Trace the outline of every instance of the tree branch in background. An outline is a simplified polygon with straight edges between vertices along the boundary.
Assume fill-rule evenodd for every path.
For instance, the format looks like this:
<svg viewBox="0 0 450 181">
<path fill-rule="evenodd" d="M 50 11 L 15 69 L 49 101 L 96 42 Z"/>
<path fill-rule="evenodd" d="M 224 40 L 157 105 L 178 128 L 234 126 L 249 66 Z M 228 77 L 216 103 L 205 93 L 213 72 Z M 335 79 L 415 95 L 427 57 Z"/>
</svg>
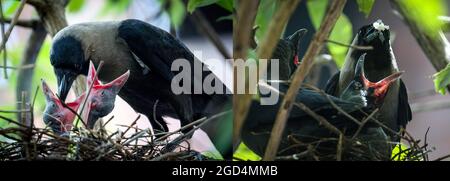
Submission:
<svg viewBox="0 0 450 181">
<path fill-rule="evenodd" d="M 248 55 L 247 55 L 250 43 L 250 38 L 252 29 L 256 16 L 259 4 L 259 0 L 238 0 L 237 14 L 233 23 L 233 55 L 234 61 L 241 59 L 246 60 Z M 233 149 L 235 150 L 239 143 L 240 139 L 240 135 L 243 124 L 248 112 L 248 108 L 251 102 L 251 96 L 247 90 L 244 94 L 239 94 L 237 90 L 238 79 L 243 80 L 247 80 L 245 75 L 237 75 L 237 71 L 233 70 L 233 83 L 234 81 L 233 90 L 234 94 L 233 99 L 233 141 Z M 238 81 L 243 83 L 244 81 Z"/>
<path fill-rule="evenodd" d="M 425 32 L 421 26 L 419 22 L 417 22 L 401 3 L 397 0 L 391 0 L 394 9 L 398 11 L 401 16 L 402 20 L 408 25 L 410 30 L 412 34 L 415 38 L 421 48 L 433 66 L 437 71 L 444 69 L 449 62 L 450 52 L 445 49 L 450 48 L 450 44 L 441 31 L 437 30 L 433 32 Z M 446 87 L 449 92 L 450 90 L 450 85 Z"/>
<path fill-rule="evenodd" d="M 308 73 L 313 64 L 313 60 L 320 52 L 331 31 L 341 14 L 344 7 L 346 3 L 346 0 L 337 0 L 333 1 L 326 13 L 323 21 L 319 29 L 314 36 L 312 41 L 309 46 L 301 62 L 300 68 L 297 69 L 294 76 L 291 84 L 285 96 L 278 112 L 264 156 L 263 160 L 274 160 L 280 143 L 280 139 L 285 127 L 286 122 L 293 104 L 293 101 L 305 77 Z"/>
<path fill-rule="evenodd" d="M 297 6 L 300 2 L 300 0 L 286 0 L 284 1 L 280 1 L 280 8 L 276 13 L 268 26 L 267 35 L 263 39 L 257 51 L 257 57 L 260 59 L 270 59 L 275 48 L 290 17 L 295 10 Z M 267 64 L 260 64 L 259 69 L 261 69 L 259 77 L 263 77 L 266 72 L 267 68 Z"/>
<path fill-rule="evenodd" d="M 38 57 L 39 53 L 47 35 L 47 31 L 44 29 L 43 25 L 38 23 L 33 30 L 27 42 L 25 50 L 22 57 L 23 57 L 20 68 L 27 65 L 35 65 L 36 61 Z M 31 91 L 32 82 L 34 71 L 34 67 L 33 68 L 23 69 L 19 69 L 17 80 L 16 93 L 16 100 L 20 100 L 20 96 L 23 91 L 30 95 Z M 29 97 L 31 97 L 27 96 L 26 102 L 29 102 Z M 21 120 L 20 114 L 18 114 L 18 120 Z"/>
<path fill-rule="evenodd" d="M 207 36 L 209 39 L 215 46 L 225 59 L 230 59 L 232 58 L 230 54 L 221 40 L 218 34 L 204 16 L 202 12 L 198 10 L 195 10 L 189 17 L 194 24 L 196 24 L 196 29 L 197 27 L 198 31 Z"/>
<path fill-rule="evenodd" d="M 17 20 L 16 24 L 14 25 L 19 26 L 26 28 L 35 28 L 40 22 L 40 21 L 36 19 L 32 19 L 30 20 Z M 11 24 L 12 20 L 10 18 L 6 18 L 4 17 L 0 19 L 0 22 L 5 23 Z"/>
<path fill-rule="evenodd" d="M 39 15 L 43 25 L 46 30 L 52 37 L 56 35 L 56 33 L 68 25 L 65 14 L 65 8 L 69 1 L 67 0 L 54 0 L 50 1 L 46 0 L 29 0 L 29 4 L 34 6 Z M 77 96 L 81 95 L 86 89 L 85 81 L 85 77 L 79 75 L 72 87 L 74 89 Z"/>
<path fill-rule="evenodd" d="M 0 51 L 1 51 L 5 50 L 5 54 L 6 54 L 6 42 L 7 42 L 12 31 L 23 9 L 27 0 L 21 0 L 21 2 L 19 6 L 14 15 L 10 25 L 8 28 L 8 29 L 2 36 L 2 41 L 0 45 Z M 7 69 L 4 69 L 4 74 L 6 80 L 7 78 Z M 6 68 L 7 64 L 6 59 L 5 58 L 3 64 Z"/>
<path fill-rule="evenodd" d="M 437 100 L 433 101 L 419 102 L 412 104 L 411 105 L 411 109 L 413 113 L 418 113 L 422 112 L 433 111 L 450 108 L 450 101 L 446 100 Z"/>
<path fill-rule="evenodd" d="M 44 0 L 29 0 L 29 2 L 28 3 L 34 7 L 38 13 L 43 24 L 46 30 L 52 37 L 60 30 L 68 25 L 65 14 L 65 7 L 68 3 L 68 0 L 54 0 L 50 1 Z"/>
<path fill-rule="evenodd" d="M 5 46 L 3 50 L 3 66 L 5 67 L 4 70 L 4 76 L 6 80 L 8 76 L 7 75 L 7 50 Z M 1 27 L 2 40 L 5 40 L 6 39 L 5 34 L 5 26 L 3 22 L 1 22 L 1 26 L 0 29 Z M 0 18 L 3 19 L 4 19 L 3 5 L 1 1 L 1 0 L 0 1 Z"/>
</svg>

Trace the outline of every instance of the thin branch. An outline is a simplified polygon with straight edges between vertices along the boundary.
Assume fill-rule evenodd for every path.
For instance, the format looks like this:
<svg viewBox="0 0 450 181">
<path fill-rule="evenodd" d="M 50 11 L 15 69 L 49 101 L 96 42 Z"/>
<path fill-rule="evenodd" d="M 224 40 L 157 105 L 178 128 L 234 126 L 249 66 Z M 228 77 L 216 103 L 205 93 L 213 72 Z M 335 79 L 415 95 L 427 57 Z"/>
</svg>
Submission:
<svg viewBox="0 0 450 181">
<path fill-rule="evenodd" d="M 450 101 L 443 99 L 439 100 L 436 100 L 424 102 L 418 102 L 411 105 L 411 109 L 413 113 L 417 113 L 430 111 L 434 111 L 439 110 L 446 109 L 450 108 Z"/>
<path fill-rule="evenodd" d="M 232 57 L 221 40 L 218 34 L 204 16 L 202 12 L 198 10 L 196 10 L 189 16 L 192 21 L 196 26 L 201 33 L 206 35 L 209 39 L 215 46 L 225 59 L 231 59 Z"/>
<path fill-rule="evenodd" d="M 36 66 L 33 64 L 27 64 L 29 65 L 19 66 L 21 67 L 8 66 L 4 67 L 6 66 L 0 66 L 0 68 L 12 69 L 13 70 L 28 69 L 34 68 Z"/>
<path fill-rule="evenodd" d="M 4 51 L 3 56 L 3 63 L 4 67 L 7 67 L 7 51 L 5 46 L 3 50 Z M 2 40 L 6 39 L 5 36 L 6 36 L 5 33 L 5 26 L 3 22 L 1 22 L 1 26 L 0 29 L 1 27 Z M 0 18 L 2 19 L 4 18 L 3 5 L 1 1 L 1 0 L 0 1 Z M 4 75 L 7 80 L 8 75 L 7 77 L 7 70 L 8 69 L 4 68 Z"/>
<path fill-rule="evenodd" d="M 0 52 L 4 50 L 5 50 L 6 42 L 7 42 L 14 27 L 17 22 L 18 19 L 27 1 L 28 0 L 21 0 L 21 2 L 19 6 L 14 15 L 10 25 L 8 28 L 8 29 L 2 37 L 2 41 L 0 45 Z M 4 75 L 6 79 L 8 78 L 7 74 L 7 70 L 5 68 L 4 71 Z M 5 67 L 7 66 L 6 59 L 5 58 L 3 64 Z"/>
<path fill-rule="evenodd" d="M 314 36 L 313 40 L 309 46 L 300 66 L 296 71 L 293 78 L 292 82 L 281 105 L 275 121 L 264 157 L 264 160 L 274 160 L 280 143 L 279 141 L 284 130 L 286 123 L 288 117 L 293 104 L 292 104 L 295 97 L 298 92 L 305 77 L 308 73 L 313 64 L 313 60 L 320 52 L 323 46 L 323 42 L 327 39 L 330 33 L 341 13 L 346 3 L 346 0 L 337 0 L 332 2 L 319 29 Z"/>
<path fill-rule="evenodd" d="M 339 135 L 343 134 L 341 131 L 332 124 L 327 121 L 324 117 L 318 114 L 312 110 L 304 104 L 300 102 L 295 101 L 293 104 L 297 107 L 302 110 L 306 113 L 313 118 L 318 121 L 318 123 L 337 135 Z M 267 84 L 260 82 L 259 85 L 262 86 L 263 86 L 278 94 L 282 96 L 285 96 L 285 93 L 281 92 L 273 87 Z"/>
<path fill-rule="evenodd" d="M 238 2 L 236 21 L 233 21 L 233 57 L 235 61 L 240 59 L 246 60 L 250 42 L 251 31 L 256 17 L 259 1 L 260 0 L 243 0 Z M 234 145 L 233 148 L 235 149 L 239 143 L 240 135 L 244 122 L 248 112 L 248 108 L 251 102 L 251 94 L 238 94 L 238 82 L 244 82 L 239 80 L 246 80 L 246 75 L 237 75 L 237 71 L 233 71 L 234 73 L 233 80 L 234 84 L 233 89 L 234 94 L 233 99 L 233 112 L 234 110 L 233 119 L 233 136 L 232 140 Z"/>
<path fill-rule="evenodd" d="M 16 24 L 14 25 L 26 28 L 29 28 L 34 29 L 40 22 L 40 21 L 36 19 L 33 19 L 29 20 L 17 20 Z M 0 17 L 0 22 L 5 23 L 11 24 L 12 20 L 13 19 L 7 18 L 3 18 L 5 17 L 1 18 Z"/>
<path fill-rule="evenodd" d="M 339 42 L 332 40 L 328 40 L 330 39 L 326 40 L 328 43 L 332 43 L 338 45 L 351 48 L 358 50 L 373 50 L 373 47 L 371 46 L 365 46 L 351 45 Z"/>
</svg>

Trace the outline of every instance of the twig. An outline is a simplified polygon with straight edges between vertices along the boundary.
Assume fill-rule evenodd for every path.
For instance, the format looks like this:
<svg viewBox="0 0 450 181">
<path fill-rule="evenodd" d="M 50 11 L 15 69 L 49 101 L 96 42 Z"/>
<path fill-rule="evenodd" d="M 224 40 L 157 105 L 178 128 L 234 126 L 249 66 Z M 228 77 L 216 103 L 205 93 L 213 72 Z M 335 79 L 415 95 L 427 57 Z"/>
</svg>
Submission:
<svg viewBox="0 0 450 181">
<path fill-rule="evenodd" d="M 299 160 L 301 158 L 306 156 L 310 154 L 310 152 L 311 151 L 307 150 L 305 151 L 304 151 L 300 153 L 295 154 L 286 156 L 280 156 L 276 157 L 275 161 L 276 160 L 278 161 L 289 160 Z"/>
<path fill-rule="evenodd" d="M 185 154 L 182 152 L 169 152 L 164 154 L 163 154 L 155 158 L 151 159 L 151 161 L 160 161 L 164 159 L 169 157 L 173 157 Z"/>
<path fill-rule="evenodd" d="M 303 81 L 313 64 L 312 61 L 322 49 L 324 40 L 326 40 L 340 15 L 346 3 L 346 0 L 337 0 L 332 2 L 319 29 L 316 33 L 304 57 L 303 58 L 302 63 L 295 73 L 291 84 L 283 100 L 276 118 L 275 122 L 264 156 L 264 160 L 274 160 L 277 151 L 280 143 L 279 141 L 284 130 L 289 113 L 292 107 L 292 104 L 296 94 L 297 94 Z"/>
<path fill-rule="evenodd" d="M 438 158 L 432 161 L 442 161 L 448 158 L 450 158 L 450 154 L 448 155 L 446 155 Z"/>
<path fill-rule="evenodd" d="M 246 60 L 250 42 L 249 42 L 253 25 L 255 20 L 259 3 L 259 0 L 236 1 L 238 2 L 236 21 L 233 21 L 233 55 L 234 61 L 240 60 Z M 237 148 L 237 143 L 238 145 L 242 128 L 243 125 L 248 112 L 248 108 L 251 102 L 251 95 L 246 91 L 247 94 L 238 94 L 238 82 L 246 82 L 246 75 L 237 75 L 237 71 L 233 71 L 234 78 L 233 80 L 234 86 L 233 107 L 234 112 L 233 117 L 233 136 L 232 140 L 234 145 L 233 148 Z M 237 81 L 239 80 L 245 80 L 243 81 Z"/>
<path fill-rule="evenodd" d="M 34 29 L 40 22 L 38 19 L 32 19 L 30 20 L 17 20 L 16 25 L 17 26 L 21 26 L 21 27 Z M 5 23 L 11 24 L 12 20 L 9 18 L 2 17 L 1 19 L 0 17 L 0 22 Z"/>
<path fill-rule="evenodd" d="M 339 135 L 343 134 L 340 130 L 330 123 L 322 116 L 316 113 L 304 104 L 300 102 L 295 101 L 293 104 L 297 107 L 304 111 L 310 116 L 316 120 L 318 121 L 319 125 L 322 125 L 329 130 L 337 135 Z M 261 81 L 258 85 L 263 86 L 282 96 L 285 96 L 285 93 L 283 93 L 271 86 L 262 82 Z"/>
<path fill-rule="evenodd" d="M 7 42 L 14 27 L 17 22 L 18 19 L 27 1 L 28 0 L 21 0 L 20 4 L 14 15 L 10 25 L 8 28 L 8 29 L 4 35 L 3 33 L 2 43 L 1 41 L 0 48 L 0 52 L 4 50 L 5 50 L 6 42 Z M 5 68 L 4 71 L 4 75 L 6 79 L 8 78 L 7 74 L 7 70 Z M 4 62 L 3 64 L 6 68 L 7 64 L 6 59 L 4 59 Z"/>
<path fill-rule="evenodd" d="M 33 64 L 27 64 L 29 65 L 19 66 L 21 67 L 7 66 L 0 66 L 0 68 L 7 69 L 17 70 L 24 69 L 30 69 L 35 67 L 35 65 Z"/>
<path fill-rule="evenodd" d="M 413 113 L 418 113 L 422 112 L 433 111 L 450 108 L 450 101 L 442 99 L 443 100 L 435 100 L 424 102 L 425 101 L 415 103 L 411 105 L 411 109 Z"/>
<path fill-rule="evenodd" d="M 330 43 L 331 43 L 342 46 L 347 47 L 348 47 L 359 50 L 373 50 L 373 47 L 371 46 L 364 46 L 352 45 L 346 44 L 332 40 L 327 39 L 326 41 Z"/>
<path fill-rule="evenodd" d="M 191 19 L 197 26 L 196 26 L 200 32 L 206 35 L 209 39 L 215 46 L 225 59 L 231 59 L 232 57 L 221 40 L 218 34 L 210 24 L 204 16 L 202 12 L 197 10 L 193 12 L 191 16 L 189 16 Z"/>
<path fill-rule="evenodd" d="M 337 147 L 336 156 L 336 160 L 338 161 L 342 161 L 343 145 L 344 140 L 344 136 L 345 135 L 341 134 L 339 136 Z"/>
<path fill-rule="evenodd" d="M 3 56 L 4 67 L 8 67 L 7 66 L 7 51 L 5 46 L 3 50 L 4 51 Z M 6 36 L 5 33 L 5 27 L 4 22 L 1 22 L 1 28 L 2 40 L 4 40 Z M 0 18 L 2 19 L 4 18 L 3 5 L 1 1 L 0 2 Z M 6 68 L 4 68 L 4 75 L 7 80 L 7 72 Z"/>
<path fill-rule="evenodd" d="M 373 111 L 372 112 L 369 116 L 362 121 L 357 130 L 352 137 L 351 140 L 354 140 L 359 134 L 360 133 L 367 122 L 372 119 L 379 110 L 378 108 Z"/>
<path fill-rule="evenodd" d="M 98 78 L 98 76 L 101 70 L 104 63 L 105 62 L 101 61 L 100 62 L 96 71 L 96 75 L 94 76 L 93 80 L 89 86 L 86 92 L 85 99 L 84 97 L 83 103 L 80 110 L 80 115 L 83 112 L 86 105 L 87 101 L 88 100 L 92 89 L 95 82 Z M 79 122 L 80 118 L 78 117 L 74 125 L 76 125 L 73 127 L 77 127 Z M 88 128 L 87 125 L 88 124 L 83 122 L 86 121 L 86 122 L 89 120 L 82 120 L 81 122 L 83 123 L 86 128 Z"/>
</svg>

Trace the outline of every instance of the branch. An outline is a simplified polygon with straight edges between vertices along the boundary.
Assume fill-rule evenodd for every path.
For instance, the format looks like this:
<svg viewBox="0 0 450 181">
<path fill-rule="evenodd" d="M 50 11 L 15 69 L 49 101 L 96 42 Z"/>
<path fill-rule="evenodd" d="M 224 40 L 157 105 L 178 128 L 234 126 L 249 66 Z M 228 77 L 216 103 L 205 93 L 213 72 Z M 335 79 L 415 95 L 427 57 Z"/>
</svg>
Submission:
<svg viewBox="0 0 450 181">
<path fill-rule="evenodd" d="M 235 62 L 239 59 L 246 59 L 249 47 L 252 28 L 255 20 L 259 3 L 259 0 L 243 0 L 239 1 L 236 20 L 233 24 L 233 56 Z M 237 71 L 234 71 L 234 81 L 233 112 L 234 110 L 233 119 L 233 145 L 234 143 L 233 149 L 236 149 L 239 143 L 240 133 L 244 122 L 248 112 L 248 108 L 251 102 L 251 94 L 238 94 L 238 84 L 238 79 L 246 79 L 246 75 L 237 75 Z"/>
<path fill-rule="evenodd" d="M 416 39 L 417 42 L 431 63 L 437 71 L 444 69 L 450 61 L 450 52 L 446 49 L 450 48 L 450 44 L 441 31 L 437 30 L 433 32 L 425 32 L 421 26 L 420 23 L 415 20 L 414 19 L 402 4 L 401 0 L 391 0 L 394 9 L 398 11 L 402 19 L 409 27 L 412 34 Z M 450 84 L 447 88 L 450 92 Z"/>
<path fill-rule="evenodd" d="M 312 41 L 308 48 L 300 66 L 296 71 L 291 84 L 281 105 L 274 124 L 272 131 L 264 157 L 264 160 L 274 160 L 280 143 L 279 141 L 284 130 L 286 123 L 288 117 L 293 104 L 292 104 L 295 97 L 305 77 L 309 71 L 313 64 L 313 59 L 318 55 L 322 48 L 324 42 L 328 37 L 330 33 L 341 13 L 346 3 L 346 0 L 337 0 L 332 2 L 319 29 L 314 36 Z"/>
<path fill-rule="evenodd" d="M 14 25 L 19 26 L 26 28 L 30 28 L 34 29 L 40 22 L 41 21 L 36 19 L 33 19 L 29 20 L 17 20 L 16 24 Z M 0 20 L 1 22 L 10 24 L 12 23 L 12 19 L 8 18 L 3 18 L 1 19 Z"/>
<path fill-rule="evenodd" d="M 193 14 L 189 16 L 191 20 L 196 26 L 201 33 L 206 35 L 209 39 L 215 46 L 225 59 L 230 59 L 232 58 L 230 54 L 221 40 L 218 34 L 204 16 L 202 12 L 197 10 L 192 13 Z"/>
<path fill-rule="evenodd" d="M 450 101 L 446 100 L 434 100 L 436 101 L 421 102 L 415 103 L 411 105 L 411 109 L 413 113 L 417 113 L 431 111 L 435 111 L 437 110 L 450 108 Z"/>
<path fill-rule="evenodd" d="M 4 50 L 6 51 L 5 46 L 14 27 L 22 11 L 27 0 L 21 0 L 21 2 L 19 6 L 14 15 L 10 25 L 8 28 L 8 29 L 2 36 L 2 41 L 0 45 L 0 52 Z M 7 78 L 7 71 L 8 70 L 4 69 L 4 73 L 6 80 Z M 5 58 L 4 61 L 4 66 L 7 66 L 7 63 Z"/>
<path fill-rule="evenodd" d="M 32 81 L 34 73 L 36 61 L 39 53 L 47 35 L 47 33 L 41 23 L 37 23 L 30 36 L 28 39 L 26 47 L 22 57 L 21 65 L 18 74 L 17 78 L 16 95 L 16 100 L 20 100 L 21 92 L 25 92 L 30 93 L 31 91 Z M 27 97 L 26 102 L 29 102 L 29 97 Z M 20 114 L 18 114 L 18 120 L 20 120 Z M 30 68 L 23 68 L 28 66 Z"/>
</svg>

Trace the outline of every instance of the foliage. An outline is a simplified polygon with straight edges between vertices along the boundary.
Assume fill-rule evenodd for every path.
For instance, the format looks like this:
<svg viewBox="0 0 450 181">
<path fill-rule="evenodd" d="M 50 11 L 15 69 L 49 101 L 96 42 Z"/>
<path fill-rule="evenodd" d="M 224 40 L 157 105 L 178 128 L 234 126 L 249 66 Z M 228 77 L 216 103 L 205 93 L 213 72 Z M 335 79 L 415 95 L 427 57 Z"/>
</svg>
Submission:
<svg viewBox="0 0 450 181">
<path fill-rule="evenodd" d="M 240 143 L 238 147 L 233 156 L 235 158 L 240 160 L 249 161 L 258 161 L 262 158 L 248 148 L 244 143 Z"/>
<path fill-rule="evenodd" d="M 214 4 L 216 4 L 225 9 L 231 12 L 232 12 L 233 8 L 234 1 L 232 0 L 189 0 L 187 7 L 188 12 L 191 13 L 197 8 L 207 6 Z"/>
<path fill-rule="evenodd" d="M 442 0 L 432 0 L 428 1 L 418 0 L 409 0 L 407 1 L 398 1 L 401 6 L 405 8 L 408 15 L 412 17 L 420 25 L 423 30 L 431 35 L 435 34 L 434 32 L 441 29 L 441 26 L 444 24 L 437 18 L 442 15 L 445 15 L 447 11 L 446 6 L 447 8 L 446 2 Z"/>
<path fill-rule="evenodd" d="M 448 64 L 444 69 L 440 71 L 433 75 L 433 79 L 435 87 L 436 92 L 438 92 L 443 95 L 444 95 L 446 91 L 445 92 L 446 86 L 450 84 L 450 64 Z"/>
<path fill-rule="evenodd" d="M 352 31 L 352 25 L 350 21 L 346 15 L 342 14 L 339 18 L 330 35 L 329 39 L 338 42 L 346 44 L 350 44 L 352 39 L 353 32 Z M 307 4 L 308 10 L 309 15 L 312 23 L 315 29 L 318 30 L 321 23 L 324 17 L 327 6 L 329 1 L 325 0 L 308 0 Z M 328 43 L 327 46 L 330 53 L 338 66 L 339 67 L 343 66 L 348 49 L 349 48 L 344 46 Z"/>
<path fill-rule="evenodd" d="M 271 19 L 278 8 L 276 0 L 263 0 L 265 1 L 260 1 L 260 4 L 258 8 L 258 12 L 255 19 L 255 24 L 258 28 L 255 35 L 257 40 L 261 40 L 266 34 L 270 21 L 269 20 Z"/>
<path fill-rule="evenodd" d="M 357 0 L 358 8 L 359 6 L 359 11 L 364 13 L 366 16 L 367 17 L 369 16 L 372 9 L 373 5 L 375 1 L 376 0 Z"/>
</svg>

